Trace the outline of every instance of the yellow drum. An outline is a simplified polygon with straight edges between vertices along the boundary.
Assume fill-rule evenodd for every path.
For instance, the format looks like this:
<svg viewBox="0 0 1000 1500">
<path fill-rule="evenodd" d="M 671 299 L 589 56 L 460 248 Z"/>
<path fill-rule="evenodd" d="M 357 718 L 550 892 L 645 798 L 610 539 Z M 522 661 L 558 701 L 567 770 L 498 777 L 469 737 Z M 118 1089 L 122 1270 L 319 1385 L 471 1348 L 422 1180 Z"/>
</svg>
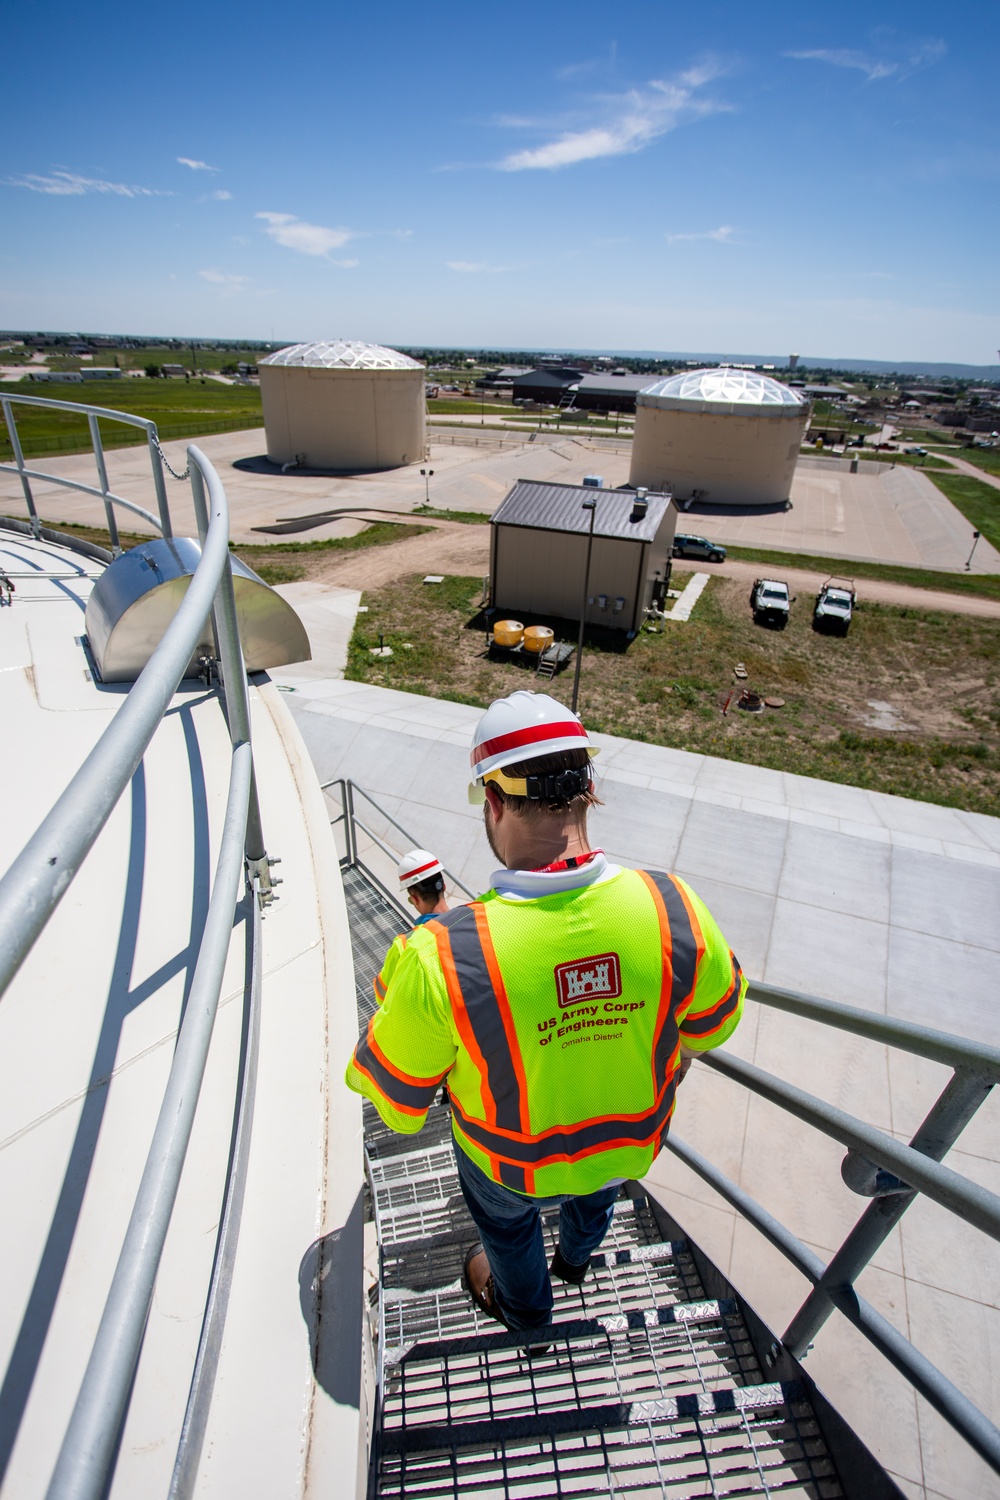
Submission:
<svg viewBox="0 0 1000 1500">
<path fill-rule="evenodd" d="M 525 633 L 523 623 L 513 620 L 503 620 L 495 623 L 493 630 L 494 641 L 499 647 L 512 648 L 520 644 Z"/>
<path fill-rule="evenodd" d="M 523 646 L 525 651 L 535 654 L 540 654 L 550 647 L 554 641 L 554 633 L 551 628 L 543 626 L 532 626 L 523 631 Z"/>
</svg>

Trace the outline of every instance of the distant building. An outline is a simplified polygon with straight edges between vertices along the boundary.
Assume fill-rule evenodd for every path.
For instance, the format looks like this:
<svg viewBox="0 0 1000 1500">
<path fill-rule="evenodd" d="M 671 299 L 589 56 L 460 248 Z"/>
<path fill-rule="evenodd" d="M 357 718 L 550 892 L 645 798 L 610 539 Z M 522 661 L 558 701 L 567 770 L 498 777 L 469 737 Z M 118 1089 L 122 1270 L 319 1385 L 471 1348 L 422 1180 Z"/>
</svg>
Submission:
<svg viewBox="0 0 1000 1500">
<path fill-rule="evenodd" d="M 580 410 L 635 412 L 637 393 L 649 386 L 654 377 L 650 375 L 633 375 L 624 370 L 584 375 L 575 386 L 570 388 L 573 394 L 573 405 Z"/>
<path fill-rule="evenodd" d="M 163 363 L 160 368 L 163 377 L 172 377 L 183 376 L 187 373 L 183 365 L 174 363 Z"/>
<path fill-rule="evenodd" d="M 122 372 L 119 367 L 91 367 L 81 368 L 80 375 L 84 381 L 99 380 L 108 380 L 121 378 Z"/>
<path fill-rule="evenodd" d="M 582 507 L 584 499 L 596 499 L 594 534 L 588 582 L 586 621 L 631 633 L 639 630 L 658 583 L 665 587 L 676 522 L 676 510 L 668 494 L 644 494 L 579 485 L 543 483 L 518 479 L 491 519 L 490 596 L 493 609 L 548 620 L 579 620 L 584 587 L 590 513 Z"/>
<path fill-rule="evenodd" d="M 543 404 L 560 405 L 572 386 L 576 385 L 583 377 L 583 371 L 578 368 L 565 366 L 538 367 L 511 379 L 512 398 L 516 401 L 531 401 Z"/>
</svg>

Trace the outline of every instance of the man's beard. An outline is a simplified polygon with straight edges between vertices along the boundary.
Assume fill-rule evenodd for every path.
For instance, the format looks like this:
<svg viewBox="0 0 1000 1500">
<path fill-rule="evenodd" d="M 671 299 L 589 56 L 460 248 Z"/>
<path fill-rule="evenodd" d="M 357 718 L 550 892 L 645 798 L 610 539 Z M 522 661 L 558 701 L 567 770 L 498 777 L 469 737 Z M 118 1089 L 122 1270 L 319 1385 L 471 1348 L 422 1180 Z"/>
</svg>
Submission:
<svg viewBox="0 0 1000 1500">
<path fill-rule="evenodd" d="M 492 813 L 488 803 L 484 809 L 484 829 L 489 846 L 493 854 L 501 865 L 506 864 L 495 840 Z"/>
</svg>

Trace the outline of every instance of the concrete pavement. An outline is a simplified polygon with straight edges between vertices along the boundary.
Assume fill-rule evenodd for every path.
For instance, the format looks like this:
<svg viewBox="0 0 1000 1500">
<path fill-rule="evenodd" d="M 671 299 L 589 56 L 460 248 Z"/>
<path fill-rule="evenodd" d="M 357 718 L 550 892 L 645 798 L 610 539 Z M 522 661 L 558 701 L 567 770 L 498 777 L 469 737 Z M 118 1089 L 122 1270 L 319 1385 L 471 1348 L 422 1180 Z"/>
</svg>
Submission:
<svg viewBox="0 0 1000 1500">
<path fill-rule="evenodd" d="M 714 911 L 749 976 L 987 1041 L 996 1040 L 995 972 L 1000 952 L 1000 820 L 608 736 L 598 736 L 601 806 L 593 816 L 593 839 L 621 864 L 670 868 L 688 879 Z M 493 863 L 482 834 L 480 813 L 467 804 L 468 748 L 478 709 L 362 684 L 317 679 L 301 683 L 287 697 L 321 780 L 351 776 L 472 889 L 486 887 Z M 859 1280 L 860 1291 L 987 1412 L 1000 1403 L 1000 1245 L 922 1200 L 912 1207 Z M 675 1128 L 827 1260 L 866 1206 L 840 1182 L 842 1148 L 698 1065 L 680 1093 Z M 808 1370 L 912 1496 L 957 1499 L 1000 1496 L 1000 1483 L 851 1328 L 836 1317 L 817 1337 Z M 729 1050 L 905 1140 L 910 1138 L 949 1075 L 942 1067 L 752 1005 Z M 648 1184 L 774 1329 L 783 1330 L 808 1288 L 766 1242 L 669 1153 L 660 1155 Z M 1000 1190 L 1000 1107 L 992 1097 L 947 1159 L 951 1166 L 976 1181 Z M 369 808 L 365 820 L 394 846 L 400 837 Z"/>
</svg>

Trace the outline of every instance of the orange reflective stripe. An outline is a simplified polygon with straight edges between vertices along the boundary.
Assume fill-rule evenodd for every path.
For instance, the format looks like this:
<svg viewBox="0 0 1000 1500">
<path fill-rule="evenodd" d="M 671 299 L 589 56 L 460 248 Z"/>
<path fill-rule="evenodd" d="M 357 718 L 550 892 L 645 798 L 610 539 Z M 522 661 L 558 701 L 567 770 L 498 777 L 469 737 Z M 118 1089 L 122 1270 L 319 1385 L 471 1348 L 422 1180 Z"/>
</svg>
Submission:
<svg viewBox="0 0 1000 1500">
<path fill-rule="evenodd" d="M 480 1076 L 482 1099 L 487 1122 L 496 1125 L 496 1104 L 489 1086 L 488 1068 L 475 1036 L 467 1011 L 452 952 L 450 935 L 446 927 L 437 921 L 426 924 L 428 931 L 433 934 L 455 1021 L 462 1043 Z"/>
<path fill-rule="evenodd" d="M 659 1094 L 672 1073 L 670 1062 L 677 1050 L 680 1023 L 694 997 L 699 965 L 705 946 L 699 923 L 684 891 L 672 877 L 660 872 L 639 871 L 653 895 L 661 932 L 663 964 L 663 983 L 654 1039 L 652 1064 L 654 1093 Z"/>
<path fill-rule="evenodd" d="M 504 983 L 492 940 L 485 909 L 480 903 L 472 907 L 487 969 L 501 1017 L 506 1040 L 518 1085 L 518 1109 L 520 1128 L 523 1133 L 530 1134 L 530 1119 L 527 1083 L 515 1025 L 512 1016 Z"/>
</svg>

